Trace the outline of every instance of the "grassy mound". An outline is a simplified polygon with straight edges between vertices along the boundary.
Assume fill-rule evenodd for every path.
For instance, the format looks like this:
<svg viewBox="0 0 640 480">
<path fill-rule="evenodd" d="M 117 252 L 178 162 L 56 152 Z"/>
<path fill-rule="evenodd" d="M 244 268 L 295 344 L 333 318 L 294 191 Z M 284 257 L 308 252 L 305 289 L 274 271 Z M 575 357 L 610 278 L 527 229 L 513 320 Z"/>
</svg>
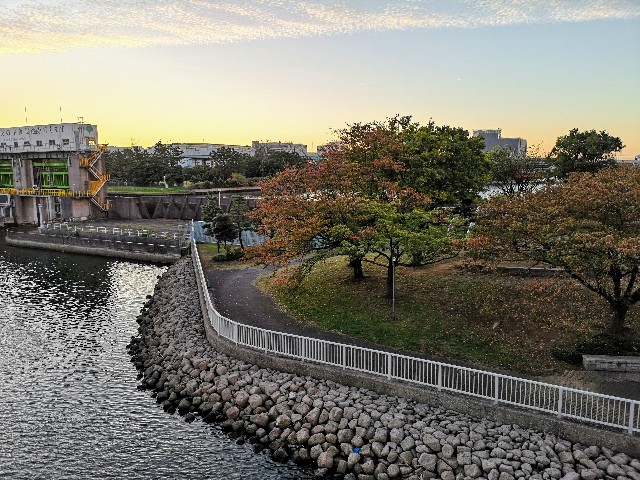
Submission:
<svg viewBox="0 0 640 480">
<path fill-rule="evenodd" d="M 455 262 L 415 269 L 399 268 L 396 280 L 396 320 L 391 319 L 391 302 L 385 296 L 385 270 L 367 265 L 363 281 L 353 282 L 345 258 L 338 256 L 316 266 L 311 274 L 297 287 L 282 286 L 273 275 L 259 280 L 259 287 L 273 295 L 286 311 L 301 320 L 315 323 L 323 328 L 441 359 L 455 360 L 480 366 L 530 374 L 546 374 L 572 368 L 570 356 L 554 355 L 580 339 L 591 338 L 600 334 L 610 316 L 606 304 L 567 277 L 536 277 L 508 275 L 504 273 L 472 271 Z M 640 339 L 640 308 L 634 308 L 629 315 L 629 337 Z"/>
</svg>

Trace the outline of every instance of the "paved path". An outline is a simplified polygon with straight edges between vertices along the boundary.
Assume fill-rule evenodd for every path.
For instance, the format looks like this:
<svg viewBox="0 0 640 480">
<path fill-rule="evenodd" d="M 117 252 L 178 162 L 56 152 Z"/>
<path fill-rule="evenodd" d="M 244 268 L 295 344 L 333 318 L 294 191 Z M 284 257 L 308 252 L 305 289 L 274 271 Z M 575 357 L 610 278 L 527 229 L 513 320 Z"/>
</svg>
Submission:
<svg viewBox="0 0 640 480">
<path fill-rule="evenodd" d="M 282 310 L 270 296 L 263 293 L 255 286 L 256 279 L 269 271 L 259 268 L 244 268 L 240 269 L 210 269 L 205 272 L 216 307 L 220 313 L 238 322 L 271 330 L 311 337 L 368 348 L 399 353 L 406 355 L 477 368 L 476 366 L 418 354 L 414 352 L 402 351 L 338 333 L 324 330 L 296 320 Z M 543 377 L 530 377 L 508 372 L 499 372 L 517 376 L 535 379 L 541 381 L 620 397 L 640 400 L 640 378 L 630 379 L 627 375 L 604 372 L 568 371 L 563 374 Z"/>
</svg>

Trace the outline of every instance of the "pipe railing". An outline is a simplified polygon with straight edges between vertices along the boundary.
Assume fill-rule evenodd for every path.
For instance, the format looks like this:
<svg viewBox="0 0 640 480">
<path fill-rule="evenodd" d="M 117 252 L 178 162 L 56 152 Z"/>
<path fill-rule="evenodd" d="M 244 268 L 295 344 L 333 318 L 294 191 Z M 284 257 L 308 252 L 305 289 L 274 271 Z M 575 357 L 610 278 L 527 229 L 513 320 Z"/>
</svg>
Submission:
<svg viewBox="0 0 640 480">
<path fill-rule="evenodd" d="M 215 308 L 208 291 L 194 236 L 191 240 L 192 259 L 198 280 L 198 285 L 207 306 L 203 314 L 217 333 L 235 344 L 282 356 L 375 375 L 389 379 L 404 381 L 442 391 L 463 394 L 487 400 L 496 405 L 503 404 L 553 414 L 557 416 L 624 430 L 631 435 L 640 432 L 640 401 L 612 396 L 516 377 L 409 356 L 264 329 L 236 322 L 220 314 Z"/>
</svg>

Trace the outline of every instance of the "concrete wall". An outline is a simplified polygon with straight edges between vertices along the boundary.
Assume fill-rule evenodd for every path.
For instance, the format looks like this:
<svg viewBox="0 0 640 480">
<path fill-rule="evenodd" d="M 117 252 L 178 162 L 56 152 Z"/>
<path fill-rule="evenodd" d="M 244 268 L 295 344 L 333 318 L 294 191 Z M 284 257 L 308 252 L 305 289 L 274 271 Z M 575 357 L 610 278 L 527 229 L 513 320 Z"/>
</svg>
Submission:
<svg viewBox="0 0 640 480">
<path fill-rule="evenodd" d="M 157 218 L 187 220 L 201 220 L 202 216 L 201 208 L 207 201 L 206 196 L 183 195 L 168 196 L 108 196 L 112 204 L 112 208 L 109 212 L 109 217 L 116 219 L 152 219 Z"/>
<path fill-rule="evenodd" d="M 7 234 L 5 242 L 9 245 L 18 247 L 57 251 L 63 253 L 70 253 L 99 256 L 135 261 L 169 264 L 174 263 L 181 257 L 177 255 L 155 253 L 148 253 L 137 251 L 116 250 L 107 248 L 91 247 L 76 245 L 61 244 L 44 241 L 30 240 L 20 235 L 13 234 L 11 235 Z"/>
</svg>

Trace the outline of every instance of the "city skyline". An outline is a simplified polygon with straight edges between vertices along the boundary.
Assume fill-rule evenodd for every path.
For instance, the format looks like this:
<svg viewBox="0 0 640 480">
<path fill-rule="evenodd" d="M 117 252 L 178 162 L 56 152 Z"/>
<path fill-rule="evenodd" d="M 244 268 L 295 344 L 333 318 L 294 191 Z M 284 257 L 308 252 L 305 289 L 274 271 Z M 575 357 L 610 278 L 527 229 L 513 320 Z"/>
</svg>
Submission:
<svg viewBox="0 0 640 480">
<path fill-rule="evenodd" d="M 628 159 L 640 153 L 640 3 L 632 0 L 573 0 L 345 1 L 302 1 L 270 0 L 225 2 L 162 0 L 132 4 L 121 0 L 5 0 L 0 18 L 0 56 L 4 74 L 0 83 L 4 96 L 0 127 L 72 122 L 81 117 L 99 127 L 100 141 L 116 146 L 151 145 L 157 142 L 247 144 L 254 140 L 305 143 L 311 150 L 336 138 L 332 132 L 353 123 L 385 119 L 396 114 L 413 116 L 416 121 L 463 127 L 469 131 L 501 128 L 504 137 L 521 137 L 546 152 L 572 128 L 604 130 L 621 138 L 626 146 L 620 156 Z"/>
</svg>

